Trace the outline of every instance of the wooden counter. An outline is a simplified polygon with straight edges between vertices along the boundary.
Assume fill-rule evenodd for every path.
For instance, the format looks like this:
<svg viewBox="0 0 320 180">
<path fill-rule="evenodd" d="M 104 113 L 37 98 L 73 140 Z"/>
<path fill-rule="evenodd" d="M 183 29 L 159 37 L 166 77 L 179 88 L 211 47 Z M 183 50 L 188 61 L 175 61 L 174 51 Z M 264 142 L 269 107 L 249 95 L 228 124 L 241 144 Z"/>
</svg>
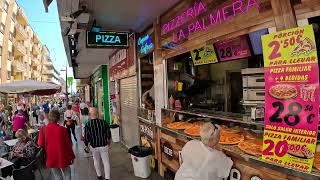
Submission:
<svg viewBox="0 0 320 180">
<path fill-rule="evenodd" d="M 319 171 L 314 171 L 311 173 L 307 173 L 300 171 L 295 170 L 285 167 L 274 164 L 268 162 L 262 161 L 261 157 L 257 157 L 248 155 L 243 152 L 235 145 L 222 145 L 224 151 L 228 156 L 232 158 L 234 165 L 230 173 L 235 180 L 251 180 L 255 178 L 269 180 L 283 180 L 287 179 L 292 180 L 301 180 L 305 179 L 312 180 L 320 179 L 320 175 Z M 158 127 L 158 145 L 161 145 L 157 148 L 162 152 L 158 154 L 159 164 L 159 171 L 161 176 L 163 176 L 165 171 L 169 169 L 174 172 L 178 170 L 180 166 L 179 156 L 179 152 L 188 141 L 196 138 L 186 135 L 181 131 L 177 131 L 163 127 Z"/>
</svg>

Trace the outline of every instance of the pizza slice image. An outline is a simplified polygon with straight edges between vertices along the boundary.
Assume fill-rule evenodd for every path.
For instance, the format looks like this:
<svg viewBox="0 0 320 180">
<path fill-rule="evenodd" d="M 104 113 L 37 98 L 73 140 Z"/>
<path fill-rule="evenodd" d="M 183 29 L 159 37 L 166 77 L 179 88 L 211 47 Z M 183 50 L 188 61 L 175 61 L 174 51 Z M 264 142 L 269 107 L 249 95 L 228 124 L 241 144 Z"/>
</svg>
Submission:
<svg viewBox="0 0 320 180">
<path fill-rule="evenodd" d="M 301 54 L 305 54 L 305 55 L 309 54 L 314 50 L 316 49 L 315 43 L 309 38 L 308 37 L 306 38 L 302 41 L 299 44 L 299 45 L 295 47 L 291 54 L 291 56 L 297 56 Z"/>
<path fill-rule="evenodd" d="M 306 146 L 305 145 L 303 146 L 295 144 L 291 144 L 289 145 L 288 154 L 289 154 L 296 157 L 307 159 L 313 158 L 314 157 L 314 153 Z"/>
</svg>

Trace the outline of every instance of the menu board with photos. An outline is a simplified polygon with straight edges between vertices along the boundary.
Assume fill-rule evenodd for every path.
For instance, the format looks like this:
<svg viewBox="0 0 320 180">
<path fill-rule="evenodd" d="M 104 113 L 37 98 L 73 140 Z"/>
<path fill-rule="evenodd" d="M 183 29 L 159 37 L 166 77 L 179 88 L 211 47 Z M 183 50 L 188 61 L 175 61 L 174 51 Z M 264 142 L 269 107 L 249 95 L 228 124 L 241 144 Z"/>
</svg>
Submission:
<svg viewBox="0 0 320 180">
<path fill-rule="evenodd" d="M 243 58 L 249 57 L 251 56 L 251 52 L 250 47 L 248 40 L 247 35 L 243 35 L 234 38 L 221 41 L 215 43 L 215 45 L 220 62 L 221 61 L 225 61 Z"/>
<path fill-rule="evenodd" d="M 264 127 L 263 153 L 262 159 L 298 170 L 311 172 L 315 154 L 318 129 L 319 99 L 319 78 L 317 52 L 315 44 L 314 32 L 312 26 L 307 26 L 290 29 L 262 36 L 262 41 L 265 70 L 265 89 L 266 93 L 265 100 L 266 108 Z"/>
</svg>

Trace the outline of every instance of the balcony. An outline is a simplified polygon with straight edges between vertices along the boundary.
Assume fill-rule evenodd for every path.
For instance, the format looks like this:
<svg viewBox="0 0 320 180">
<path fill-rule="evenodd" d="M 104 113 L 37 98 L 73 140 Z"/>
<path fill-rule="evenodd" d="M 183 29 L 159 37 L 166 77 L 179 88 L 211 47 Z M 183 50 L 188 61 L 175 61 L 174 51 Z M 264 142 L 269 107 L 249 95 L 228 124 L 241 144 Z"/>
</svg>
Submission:
<svg viewBox="0 0 320 180">
<path fill-rule="evenodd" d="M 16 35 L 16 39 L 19 40 L 26 40 L 28 37 L 28 35 L 26 27 L 25 27 L 18 22 L 15 22 Z"/>
<path fill-rule="evenodd" d="M 23 43 L 15 40 L 13 40 L 14 50 L 14 55 L 17 56 L 25 56 L 27 54 L 27 50 Z"/>
<path fill-rule="evenodd" d="M 32 48 L 32 54 L 35 55 L 40 55 L 40 46 L 35 44 Z"/>
<path fill-rule="evenodd" d="M 35 67 L 40 67 L 41 63 L 40 64 L 41 60 L 40 62 L 39 58 L 35 57 L 33 57 L 32 62 L 32 66 Z"/>
<path fill-rule="evenodd" d="M 13 62 L 14 72 L 26 72 L 27 68 L 25 64 L 21 62 L 17 61 L 15 61 Z"/>
<path fill-rule="evenodd" d="M 17 20 L 20 24 L 24 24 L 24 25 L 28 24 L 28 19 L 24 11 L 20 8 L 18 8 L 17 19 Z"/>
<path fill-rule="evenodd" d="M 40 43 L 40 41 L 39 37 L 35 32 L 33 35 L 33 41 L 35 44 L 35 45 Z"/>
<path fill-rule="evenodd" d="M 0 0 L 0 11 L 4 11 L 5 0 Z"/>
</svg>

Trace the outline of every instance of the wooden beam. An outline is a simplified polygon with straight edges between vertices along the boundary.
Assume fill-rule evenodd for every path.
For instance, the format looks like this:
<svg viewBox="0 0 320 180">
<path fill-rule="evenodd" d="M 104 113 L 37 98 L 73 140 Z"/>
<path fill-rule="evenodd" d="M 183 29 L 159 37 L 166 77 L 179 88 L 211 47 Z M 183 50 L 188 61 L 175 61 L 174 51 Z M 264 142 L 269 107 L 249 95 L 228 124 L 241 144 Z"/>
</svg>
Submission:
<svg viewBox="0 0 320 180">
<path fill-rule="evenodd" d="M 161 41 L 161 33 L 160 20 L 158 17 L 157 20 L 153 23 L 154 35 L 155 38 L 154 43 L 154 65 L 157 65 L 162 63 Z"/>
<path fill-rule="evenodd" d="M 271 0 L 271 2 L 273 13 L 274 19 L 276 26 L 277 31 L 288 29 L 292 28 L 297 27 L 297 22 L 293 6 L 290 0 Z"/>
</svg>

